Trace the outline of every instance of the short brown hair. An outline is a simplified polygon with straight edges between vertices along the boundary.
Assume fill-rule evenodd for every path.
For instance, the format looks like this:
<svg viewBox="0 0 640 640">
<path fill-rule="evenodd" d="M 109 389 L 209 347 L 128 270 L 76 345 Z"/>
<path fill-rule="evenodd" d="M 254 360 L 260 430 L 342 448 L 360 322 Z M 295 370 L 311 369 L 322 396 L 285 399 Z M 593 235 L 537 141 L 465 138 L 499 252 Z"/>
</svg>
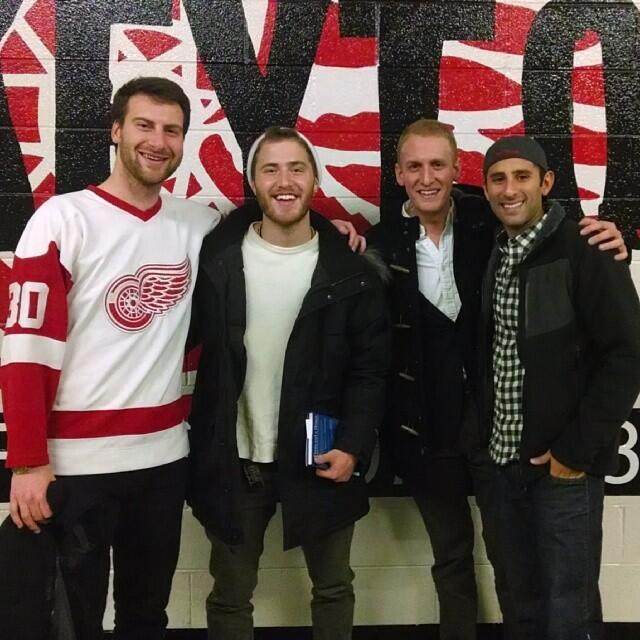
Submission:
<svg viewBox="0 0 640 640">
<path fill-rule="evenodd" d="M 177 83 L 164 78 L 147 76 L 134 78 L 120 87 L 114 96 L 111 111 L 112 122 L 123 123 L 127 112 L 128 103 L 131 97 L 139 94 L 147 96 L 160 103 L 177 104 L 183 112 L 183 134 L 187 133 L 190 122 L 190 101 L 182 89 Z"/>
<path fill-rule="evenodd" d="M 396 159 L 399 160 L 400 153 L 407 138 L 411 135 L 415 135 L 423 137 L 441 137 L 446 139 L 450 145 L 455 158 L 457 154 L 457 144 L 451 126 L 434 119 L 419 118 L 420 119 L 406 126 L 400 135 L 396 147 Z"/>
<path fill-rule="evenodd" d="M 255 170 L 259 153 L 262 147 L 265 143 L 276 142 L 287 140 L 294 140 L 303 147 L 311 163 L 315 178 L 319 179 L 319 171 L 314 154 L 306 140 L 293 128 L 278 126 L 273 126 L 266 129 L 260 138 L 256 146 L 250 159 L 249 172 L 249 177 L 252 182 L 255 176 Z"/>
</svg>

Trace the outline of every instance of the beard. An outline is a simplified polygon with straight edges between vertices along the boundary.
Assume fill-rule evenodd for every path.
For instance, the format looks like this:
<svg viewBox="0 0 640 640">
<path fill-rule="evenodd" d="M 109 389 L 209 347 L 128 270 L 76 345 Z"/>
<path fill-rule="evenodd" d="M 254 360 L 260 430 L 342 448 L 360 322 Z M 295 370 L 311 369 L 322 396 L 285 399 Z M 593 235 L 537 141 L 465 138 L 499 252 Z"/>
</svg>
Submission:
<svg viewBox="0 0 640 640">
<path fill-rule="evenodd" d="M 150 169 L 142 165 L 139 158 L 137 149 L 123 142 L 118 145 L 118 154 L 123 166 L 129 174 L 137 182 L 146 187 L 154 187 L 163 183 L 166 179 L 172 175 L 180 164 L 181 158 L 171 154 L 169 158 L 164 164 L 164 168 L 160 167 L 156 170 Z"/>
<path fill-rule="evenodd" d="M 257 191 L 256 198 L 261 210 L 265 216 L 278 226 L 285 228 L 290 227 L 295 225 L 305 218 L 309 211 L 312 199 L 314 194 L 312 188 L 306 193 L 302 193 L 296 202 L 296 206 L 286 211 L 280 211 L 278 204 L 269 193 Z"/>
</svg>

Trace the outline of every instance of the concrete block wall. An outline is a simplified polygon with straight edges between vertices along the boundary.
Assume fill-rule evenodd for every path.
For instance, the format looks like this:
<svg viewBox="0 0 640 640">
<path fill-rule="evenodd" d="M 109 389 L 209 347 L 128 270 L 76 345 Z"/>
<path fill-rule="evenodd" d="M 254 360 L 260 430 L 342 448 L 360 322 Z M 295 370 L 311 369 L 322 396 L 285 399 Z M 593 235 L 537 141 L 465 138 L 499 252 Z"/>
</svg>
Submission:
<svg viewBox="0 0 640 640">
<path fill-rule="evenodd" d="M 353 543 L 352 564 L 355 574 L 356 606 L 355 625 L 429 624 L 438 622 L 437 597 L 429 572 L 433 558 L 421 519 L 410 498 L 373 498 L 370 514 L 358 523 Z M 640 514 L 640 498 L 633 496 L 608 496 L 605 500 L 603 557 L 600 581 L 605 620 L 611 622 L 638 622 L 640 607 Z M 309 599 L 310 586 L 301 551 L 282 552 L 279 512 L 268 528 L 255 599 L 255 624 L 262 627 L 310 626 Z M 170 628 L 184 629 L 206 627 L 204 601 L 211 587 L 208 565 L 209 544 L 200 526 L 187 508 L 184 513 L 182 546 L 168 611 Z M 480 535 L 479 514 L 474 504 L 473 513 L 476 524 L 476 569 L 480 598 L 479 621 L 493 623 L 501 620 L 493 585 L 493 572 L 486 556 Z M 104 624 L 107 629 L 112 628 L 113 619 L 112 601 L 109 597 Z M 0 514 L 2 520 L 8 513 L 4 504 Z"/>
<path fill-rule="evenodd" d="M 227 212 L 242 201 L 248 190 L 241 173 L 250 141 L 269 124 L 297 125 L 318 147 L 326 179 L 315 207 L 329 217 L 350 218 L 361 230 L 380 219 L 380 203 L 393 192 L 393 147 L 403 125 L 424 114 L 452 124 L 461 149 L 462 183 L 479 186 L 482 156 L 496 136 L 525 130 L 541 139 L 560 178 L 553 194 L 573 213 L 600 214 L 615 219 L 630 245 L 640 249 L 640 162 L 639 61 L 640 0 L 578 0 L 437 0 L 118 0 L 26 0 L 0 3 L 0 138 L 3 150 L 0 181 L 0 283 L 6 282 L 11 253 L 34 207 L 53 194 L 99 182 L 109 171 L 108 105 L 113 89 L 134 75 L 163 75 L 181 83 L 193 102 L 193 118 L 183 164 L 165 190 Z M 357 593 L 356 624 L 409 624 L 437 622 L 437 600 L 428 570 L 433 558 L 419 516 L 408 498 L 373 497 L 371 513 L 358 525 L 352 551 Z M 601 584 L 607 621 L 640 621 L 640 485 L 636 444 L 629 459 L 637 472 L 625 485 L 611 485 L 605 508 L 605 536 Z M 278 517 L 268 531 L 256 601 L 256 623 L 261 626 L 308 625 L 308 581 L 300 551 L 281 552 Z M 207 570 L 208 545 L 201 529 L 186 510 L 181 554 L 170 606 L 170 625 L 175 628 L 204 627 L 204 599 L 211 585 Z M 482 621 L 499 620 L 490 568 L 479 535 L 476 550 Z M 640 252 L 634 252 L 632 269 L 640 286 Z M 8 475 L 0 473 L 0 499 L 6 499 Z M 6 314 L 6 296 L 0 295 L 0 317 Z M 632 434 L 640 427 L 636 409 Z M 0 428 L 0 459 L 5 438 Z M 110 627 L 111 608 L 104 619 Z"/>
</svg>

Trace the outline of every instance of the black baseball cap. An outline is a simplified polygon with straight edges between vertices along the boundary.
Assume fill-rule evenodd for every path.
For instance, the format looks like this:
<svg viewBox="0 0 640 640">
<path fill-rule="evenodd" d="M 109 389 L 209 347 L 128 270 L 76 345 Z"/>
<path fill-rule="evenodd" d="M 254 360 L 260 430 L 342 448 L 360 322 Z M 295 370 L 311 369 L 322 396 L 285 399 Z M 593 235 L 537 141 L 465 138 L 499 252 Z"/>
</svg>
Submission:
<svg viewBox="0 0 640 640">
<path fill-rule="evenodd" d="M 483 177 L 486 179 L 489 168 L 494 164 L 500 161 L 511 158 L 518 158 L 527 160 L 537 165 L 545 171 L 548 171 L 548 165 L 546 155 L 540 144 L 535 140 L 528 136 L 507 136 L 496 141 L 488 150 L 484 158 L 483 167 Z"/>
</svg>

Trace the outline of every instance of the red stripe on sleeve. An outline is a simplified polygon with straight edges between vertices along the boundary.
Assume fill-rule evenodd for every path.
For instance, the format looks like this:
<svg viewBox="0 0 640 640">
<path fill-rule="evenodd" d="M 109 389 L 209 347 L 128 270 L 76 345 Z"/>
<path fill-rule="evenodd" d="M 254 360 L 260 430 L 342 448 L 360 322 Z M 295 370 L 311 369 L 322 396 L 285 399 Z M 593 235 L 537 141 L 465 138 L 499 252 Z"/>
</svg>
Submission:
<svg viewBox="0 0 640 640">
<path fill-rule="evenodd" d="M 7 426 L 8 452 L 6 465 L 9 469 L 18 466 L 38 466 L 48 463 L 47 442 L 47 421 L 59 382 L 60 372 L 38 364 L 26 363 L 13 363 L 0 368 L 0 382 L 2 386 L 2 397 L 5 422 Z"/>
<path fill-rule="evenodd" d="M 48 463 L 47 444 L 47 423 L 58 387 L 60 372 L 40 364 L 15 362 L 1 367 L 0 378 L 8 443 L 7 467 L 40 465 Z M 72 283 L 71 276 L 60 262 L 58 246 L 52 240 L 46 253 L 31 257 L 15 257 L 10 280 L 10 303 L 5 331 L 7 335 L 31 334 L 66 342 L 67 329 L 67 295 Z"/>
</svg>

